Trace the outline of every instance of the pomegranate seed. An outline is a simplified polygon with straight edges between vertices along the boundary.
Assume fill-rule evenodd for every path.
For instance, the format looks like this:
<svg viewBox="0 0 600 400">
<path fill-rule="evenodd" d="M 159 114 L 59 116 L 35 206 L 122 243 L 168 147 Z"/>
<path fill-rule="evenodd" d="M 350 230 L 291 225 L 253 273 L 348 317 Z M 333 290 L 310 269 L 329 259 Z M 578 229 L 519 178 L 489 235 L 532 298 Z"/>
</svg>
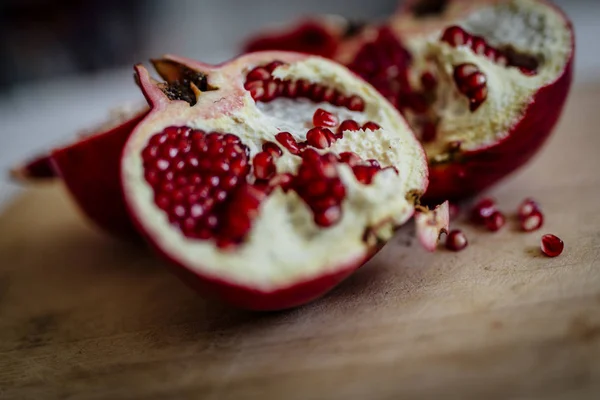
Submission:
<svg viewBox="0 0 600 400">
<path fill-rule="evenodd" d="M 374 176 L 378 171 L 378 169 L 369 165 L 357 165 L 352 168 L 355 176 L 357 180 L 361 183 L 366 184 L 370 184 Z"/>
<path fill-rule="evenodd" d="M 278 83 L 273 80 L 268 80 L 270 81 L 264 81 L 264 95 L 263 95 L 261 100 L 264 102 L 269 102 L 275 99 L 279 93 L 278 92 L 279 87 Z"/>
<path fill-rule="evenodd" d="M 465 63 L 455 67 L 454 72 L 454 79 L 459 91 L 469 99 L 471 111 L 475 111 L 487 98 L 487 77 L 481 72 L 480 72 L 477 66 L 471 63 Z"/>
<path fill-rule="evenodd" d="M 382 128 L 376 123 L 371 121 L 367 121 L 362 127 L 363 130 L 377 130 Z"/>
<path fill-rule="evenodd" d="M 296 81 L 298 93 L 298 97 L 308 97 L 310 89 L 311 89 L 311 84 L 309 81 L 302 79 Z"/>
<path fill-rule="evenodd" d="M 541 249 L 544 254 L 550 257 L 555 257 L 561 254 L 564 248 L 564 244 L 562 240 L 556 236 L 552 234 L 546 234 L 542 236 L 541 243 Z"/>
<path fill-rule="evenodd" d="M 481 37 L 477 36 L 473 36 L 472 39 L 471 47 L 473 51 L 474 52 L 479 55 L 485 55 L 486 49 L 487 51 L 488 46 L 485 40 Z"/>
<path fill-rule="evenodd" d="M 275 159 L 279 158 L 283 153 L 283 152 L 279 146 L 272 142 L 265 142 L 262 146 L 263 151 L 268 153 L 269 154 Z"/>
<path fill-rule="evenodd" d="M 420 78 L 421 84 L 424 90 L 430 91 L 434 89 L 437 85 L 437 80 L 435 76 L 434 76 L 432 72 L 427 71 L 422 74 Z"/>
<path fill-rule="evenodd" d="M 336 223 L 340 220 L 342 215 L 340 206 L 332 206 L 322 211 L 319 211 L 314 214 L 314 220 L 317 225 L 325 227 L 330 227 Z"/>
<path fill-rule="evenodd" d="M 362 159 L 356 153 L 350 152 L 344 152 L 339 154 L 340 161 L 347 164 L 351 167 L 353 167 L 362 163 Z"/>
<path fill-rule="evenodd" d="M 328 136 L 322 128 L 316 127 L 318 128 L 313 128 L 308 131 L 306 137 L 307 143 L 312 146 L 317 148 L 322 149 L 326 148 L 330 146 L 330 142 Z"/>
<path fill-rule="evenodd" d="M 336 96 L 336 90 L 330 87 L 326 87 L 323 93 L 323 96 L 322 101 L 325 102 L 329 103 L 333 103 L 334 100 Z"/>
<path fill-rule="evenodd" d="M 278 67 L 283 65 L 285 64 L 281 61 L 277 61 L 277 60 L 269 63 L 265 68 L 269 73 L 271 73 Z"/>
<path fill-rule="evenodd" d="M 531 214 L 535 211 L 541 211 L 539 205 L 534 199 L 530 198 L 525 198 L 521 203 L 518 208 L 517 213 L 519 219 L 523 219 Z"/>
<path fill-rule="evenodd" d="M 348 102 L 348 97 L 347 97 L 338 91 L 336 91 L 335 94 L 333 101 L 332 99 L 332 104 L 336 105 L 341 107 L 346 105 Z"/>
<path fill-rule="evenodd" d="M 247 81 L 262 81 L 270 79 L 271 75 L 271 73 L 264 68 L 262 67 L 256 67 L 248 73 L 247 78 L 246 76 Z"/>
<path fill-rule="evenodd" d="M 505 217 L 502 213 L 498 211 L 494 211 L 491 215 L 484 220 L 485 225 L 487 229 L 493 232 L 495 232 L 499 230 L 504 226 L 506 221 Z"/>
<path fill-rule="evenodd" d="M 483 198 L 473 207 L 472 214 L 474 221 L 480 223 L 484 222 L 484 220 L 491 216 L 496 210 L 496 204 L 494 199 L 490 198 Z"/>
<path fill-rule="evenodd" d="M 444 32 L 441 38 L 442 41 L 447 43 L 454 47 L 465 45 L 470 45 L 471 41 L 471 35 L 466 32 L 465 30 L 458 26 L 449 26 Z"/>
<path fill-rule="evenodd" d="M 542 227 L 543 223 L 543 215 L 539 210 L 534 210 L 528 215 L 522 218 L 520 222 L 521 229 L 526 232 L 531 232 L 536 230 Z"/>
<path fill-rule="evenodd" d="M 319 107 L 315 112 L 313 116 L 313 125 L 316 127 L 333 127 L 337 126 L 339 122 L 337 117 L 331 113 Z"/>
<path fill-rule="evenodd" d="M 295 98 L 299 96 L 299 87 L 297 81 L 293 81 L 287 80 L 285 82 L 284 80 L 284 85 L 282 91 L 282 95 L 289 98 Z"/>
<path fill-rule="evenodd" d="M 298 155 L 300 151 L 298 144 L 292 135 L 288 132 L 279 132 L 275 137 L 278 142 L 292 154 Z"/>
<path fill-rule="evenodd" d="M 313 101 L 317 103 L 323 101 L 323 94 L 325 90 L 325 87 L 317 83 L 316 83 L 312 85 L 308 93 L 308 97 Z"/>
<path fill-rule="evenodd" d="M 447 236 L 445 246 L 446 244 L 446 248 L 452 251 L 460 251 L 467 247 L 468 243 L 467 239 L 464 233 L 460 230 L 451 230 Z"/>
<path fill-rule="evenodd" d="M 265 152 L 261 152 L 256 154 L 253 160 L 254 174 L 258 179 L 269 179 L 275 174 L 276 170 L 273 158 L 269 153 Z"/>
<path fill-rule="evenodd" d="M 337 134 L 336 137 L 338 138 L 342 138 L 343 136 L 343 132 L 346 131 L 357 131 L 361 129 L 360 125 L 355 121 L 353 120 L 344 120 L 339 126 L 337 130 Z"/>
<path fill-rule="evenodd" d="M 373 167 L 378 168 L 376 169 L 381 169 L 381 165 L 380 164 L 377 160 L 373 159 L 370 159 L 366 161 L 366 162 Z"/>
<path fill-rule="evenodd" d="M 533 76 L 537 75 L 537 71 L 536 70 L 521 66 L 522 67 L 519 67 L 520 72 L 527 76 Z"/>
<path fill-rule="evenodd" d="M 363 112 L 365 108 L 365 103 L 363 99 L 356 95 L 354 95 L 347 98 L 347 100 L 346 107 L 350 110 L 352 111 Z"/>
<path fill-rule="evenodd" d="M 293 176 L 289 173 L 282 173 L 284 174 L 279 174 L 273 177 L 269 182 L 269 186 L 273 187 L 277 187 L 277 186 L 281 187 L 284 192 L 287 192 L 291 187 L 293 180 Z"/>
</svg>

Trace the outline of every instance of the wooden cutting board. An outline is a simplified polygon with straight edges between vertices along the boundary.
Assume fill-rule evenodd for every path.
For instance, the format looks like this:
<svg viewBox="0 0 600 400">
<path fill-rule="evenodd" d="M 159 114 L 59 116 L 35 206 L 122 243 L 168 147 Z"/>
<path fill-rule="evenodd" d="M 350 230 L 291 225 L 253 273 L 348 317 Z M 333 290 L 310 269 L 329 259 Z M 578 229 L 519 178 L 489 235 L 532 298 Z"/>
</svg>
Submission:
<svg viewBox="0 0 600 400">
<path fill-rule="evenodd" d="M 549 399 L 600 398 L 600 111 L 600 86 L 575 90 L 558 130 L 541 154 L 526 168 L 491 192 L 508 213 L 527 195 L 540 200 L 546 215 L 546 224 L 540 233 L 519 233 L 513 220 L 499 233 L 490 233 L 460 221 L 455 224 L 467 232 L 471 246 L 457 254 L 442 250 L 429 255 L 414 242 L 412 226 L 406 227 L 367 265 L 323 299 L 292 311 L 260 314 L 241 311 L 199 297 L 171 275 L 143 249 L 106 238 L 86 225 L 59 186 L 32 189 L 16 200 L 0 215 L 0 399 L 142 399 L 341 399 L 540 398 Z M 549 259 L 539 253 L 539 236 L 547 231 L 559 235 L 566 242 L 566 250 L 559 258 Z"/>
</svg>

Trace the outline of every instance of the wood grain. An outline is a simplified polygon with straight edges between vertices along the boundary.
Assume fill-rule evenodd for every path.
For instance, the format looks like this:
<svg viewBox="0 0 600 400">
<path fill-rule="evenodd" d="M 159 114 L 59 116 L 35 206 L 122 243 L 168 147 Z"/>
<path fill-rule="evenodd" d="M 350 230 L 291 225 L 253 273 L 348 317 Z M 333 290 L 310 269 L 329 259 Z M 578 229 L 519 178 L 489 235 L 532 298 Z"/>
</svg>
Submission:
<svg viewBox="0 0 600 400">
<path fill-rule="evenodd" d="M 412 239 L 413 228 L 408 226 L 366 266 L 323 299 L 289 312 L 259 314 L 240 311 L 202 298 L 191 292 L 140 246 L 116 242 L 90 229 L 77 213 L 60 187 L 52 186 L 33 189 L 10 205 L 0 217 L 0 399 L 255 399 L 345 399 L 456 398 L 498 399 L 503 398 L 600 399 L 600 161 L 600 114 L 597 109 L 600 86 L 574 91 L 558 130 L 539 157 L 527 167 L 492 191 L 506 211 L 513 210 L 522 198 L 531 195 L 542 202 L 547 218 L 543 231 L 525 235 L 512 226 L 494 235 L 462 222 L 455 224 L 465 229 L 472 243 L 458 255 L 442 250 L 434 254 L 425 253 Z M 555 233 L 565 240 L 566 251 L 553 260 L 540 255 L 538 243 L 542 232 Z"/>
</svg>

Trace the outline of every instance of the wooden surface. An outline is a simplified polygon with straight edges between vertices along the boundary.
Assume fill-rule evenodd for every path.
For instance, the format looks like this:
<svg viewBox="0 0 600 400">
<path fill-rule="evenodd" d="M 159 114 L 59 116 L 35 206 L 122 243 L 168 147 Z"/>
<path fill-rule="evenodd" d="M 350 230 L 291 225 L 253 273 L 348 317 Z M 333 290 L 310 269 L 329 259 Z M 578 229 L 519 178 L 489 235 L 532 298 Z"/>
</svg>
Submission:
<svg viewBox="0 0 600 400">
<path fill-rule="evenodd" d="M 59 187 L 33 189 L 10 205 L 0 217 L 0 399 L 168 399 L 360 399 L 440 398 L 600 399 L 600 112 L 600 86 L 575 91 L 559 128 L 541 154 L 527 167 L 492 191 L 506 211 L 513 210 L 521 199 L 531 195 L 542 202 L 547 223 L 541 232 L 525 234 L 516 231 L 513 219 L 507 228 L 495 235 L 462 223 L 472 243 L 458 255 L 443 250 L 427 255 L 412 239 L 412 227 L 407 225 L 379 255 L 325 298 L 296 310 L 258 315 L 204 300 L 189 290 L 141 248 L 116 242 L 88 228 Z M 566 241 L 566 251 L 553 260 L 539 254 L 539 237 L 546 232 L 556 233 Z"/>
</svg>

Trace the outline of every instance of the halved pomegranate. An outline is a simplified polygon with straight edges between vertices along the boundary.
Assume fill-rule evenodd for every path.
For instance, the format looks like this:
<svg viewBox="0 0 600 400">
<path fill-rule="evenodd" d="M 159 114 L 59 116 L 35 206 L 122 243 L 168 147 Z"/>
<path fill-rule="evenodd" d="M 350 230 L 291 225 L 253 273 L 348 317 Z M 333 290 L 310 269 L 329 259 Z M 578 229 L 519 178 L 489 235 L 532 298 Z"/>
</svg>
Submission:
<svg viewBox="0 0 600 400">
<path fill-rule="evenodd" d="M 123 146 L 134 128 L 148 112 L 147 108 L 141 109 L 124 108 L 112 111 L 109 121 L 90 132 L 83 133 L 76 141 L 66 146 L 57 148 L 36 157 L 11 171 L 12 178 L 23 183 L 57 178 L 62 180 L 76 203 L 86 216 L 98 226 L 107 232 L 117 236 L 128 238 L 137 235 L 126 209 L 123 199 L 120 182 L 120 162 Z"/>
<path fill-rule="evenodd" d="M 214 293 L 234 304 L 251 309 L 281 309 L 301 304 L 320 296 L 365 262 L 392 234 L 395 228 L 407 221 L 413 214 L 416 202 L 427 186 L 427 164 L 421 147 L 400 115 L 375 89 L 338 64 L 319 57 L 283 52 L 250 53 L 218 67 L 171 55 L 153 63 L 164 82 L 153 80 L 144 66 L 136 66 L 136 77 L 152 109 L 133 131 L 123 150 L 121 177 L 126 202 L 139 230 L 159 252 L 172 262 L 176 272 L 192 285 Z M 429 235 L 429 247 L 438 235 Z M 437 219 L 444 219 L 442 211 L 437 210 Z"/>
<path fill-rule="evenodd" d="M 528 161 L 544 142 L 559 118 L 571 84 L 574 52 L 574 34 L 571 24 L 564 14 L 554 6 L 542 0 L 419 0 L 407 2 L 386 24 L 367 27 L 358 34 L 339 43 L 333 59 L 344 64 L 373 85 L 400 110 L 423 143 L 430 167 L 430 183 L 426 198 L 431 199 L 458 199 L 479 193 Z"/>
</svg>

